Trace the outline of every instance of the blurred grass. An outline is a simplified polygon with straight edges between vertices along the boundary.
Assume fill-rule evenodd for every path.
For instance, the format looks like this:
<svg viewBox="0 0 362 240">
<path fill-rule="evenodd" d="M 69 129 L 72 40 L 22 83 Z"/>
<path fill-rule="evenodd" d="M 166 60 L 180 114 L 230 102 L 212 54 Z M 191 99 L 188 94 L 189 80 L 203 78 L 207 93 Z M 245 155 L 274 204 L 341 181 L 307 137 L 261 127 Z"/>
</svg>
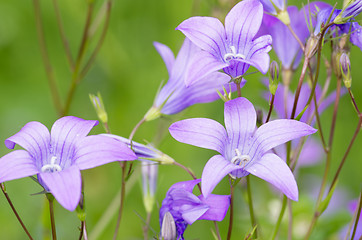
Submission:
<svg viewBox="0 0 362 240">
<path fill-rule="evenodd" d="M 112 9 L 109 30 L 102 48 L 92 68 L 77 88 L 70 114 L 85 119 L 97 119 L 89 100 L 88 94 L 100 91 L 109 114 L 109 123 L 113 133 L 127 137 L 133 127 L 141 118 L 151 105 L 160 82 L 168 78 L 164 64 L 152 44 L 154 40 L 169 45 L 176 55 L 184 37 L 180 32 L 174 30 L 179 23 L 193 14 L 206 15 L 211 12 L 225 15 L 226 11 L 216 11 L 213 7 L 216 1 L 199 1 L 195 3 L 190 0 L 177 1 L 161 0 L 154 1 L 130 0 L 115 1 Z M 40 121 L 50 128 L 57 116 L 53 106 L 41 57 L 35 26 L 33 6 L 31 1 L 10 1 L 0 0 L 0 102 L 0 135 L 3 140 L 20 130 L 23 125 L 30 121 Z M 82 172 L 85 180 L 88 231 L 91 231 L 120 188 L 120 168 L 116 162 L 104 166 Z M 43 228 L 41 221 L 45 199 L 41 195 L 29 196 L 42 190 L 30 178 L 6 182 L 8 191 L 15 205 L 35 239 L 41 239 L 44 230 L 50 237 L 48 230 Z M 71 77 L 60 38 L 51 1 L 41 1 L 42 14 L 48 50 L 63 101 L 65 100 Z M 151 141 L 157 133 L 160 124 L 163 129 L 179 118 L 200 117 L 209 117 L 223 123 L 223 102 L 217 101 L 209 104 L 196 105 L 176 116 L 144 124 L 136 135 L 134 139 L 141 142 L 145 139 Z M 136 183 L 127 196 L 120 232 L 120 239 L 142 239 L 142 221 L 138 215 L 145 217 L 140 184 Z M 74 58 L 79 48 L 87 7 L 86 1 L 59 0 L 65 30 Z M 357 124 L 357 118 L 347 95 L 341 101 L 334 144 L 331 174 L 334 173 Z M 200 176 L 204 165 L 214 152 L 179 143 L 170 137 L 167 133 L 159 148 L 185 165 L 192 167 L 196 175 Z M 342 171 L 338 186 L 346 190 L 349 199 L 357 197 L 361 187 L 362 150 L 359 136 Z M 270 218 L 272 200 L 278 199 L 269 189 L 268 184 L 256 178 L 252 178 L 256 214 L 261 223 L 262 235 L 266 238 L 273 228 L 273 222 Z M 25 239 L 25 236 L 10 209 L 4 197 L 0 197 L 0 236 L 9 239 Z M 74 239 L 78 237 L 78 221 L 75 213 L 70 213 L 56 203 L 56 220 L 59 239 Z M 190 179 L 188 175 L 173 166 L 160 166 L 159 186 L 157 192 L 157 204 L 161 204 L 167 190 L 173 183 Z M 234 238 L 239 239 L 251 230 L 247 206 L 241 190 L 236 189 L 236 206 Z M 241 92 L 258 107 L 267 108 L 268 104 L 260 96 L 262 85 L 259 80 L 260 73 L 250 77 Z M 359 78 L 362 74 L 362 70 L 359 66 L 362 56 L 360 49 L 352 46 L 351 57 L 353 73 L 353 90 L 358 104 L 361 105 L 362 84 Z M 200 220 L 188 228 L 185 234 L 186 239 L 211 239 L 211 229 L 214 224 Z M 304 222 L 310 220 L 313 204 L 304 195 L 294 209 L 309 209 L 310 213 L 302 218 Z M 300 171 L 298 185 L 303 186 L 303 177 L 312 174 L 321 175 L 323 164 Z M 114 217 L 100 239 L 112 239 L 115 223 Z M 228 194 L 228 184 L 225 178 L 216 189 L 217 193 Z M 331 107 L 321 117 L 327 131 L 332 112 Z M 335 225 L 334 232 L 329 234 L 331 238 L 348 219 L 344 214 Z M 150 227 L 159 232 L 158 214 L 154 210 Z M 226 236 L 228 216 L 219 226 L 222 236 Z M 325 236 L 323 220 L 317 235 Z M 98 126 L 91 132 L 94 134 L 103 132 L 102 126 Z M 4 145 L 0 145 L 1 156 L 9 152 Z M 88 51 L 93 48 L 97 41 L 91 41 Z M 96 1 L 96 10 L 102 5 L 103 1 Z M 289 1 L 290 5 L 297 2 L 300 7 L 299 1 Z M 323 70 L 320 80 L 326 78 Z M 333 77 L 331 87 L 336 84 Z"/>
</svg>

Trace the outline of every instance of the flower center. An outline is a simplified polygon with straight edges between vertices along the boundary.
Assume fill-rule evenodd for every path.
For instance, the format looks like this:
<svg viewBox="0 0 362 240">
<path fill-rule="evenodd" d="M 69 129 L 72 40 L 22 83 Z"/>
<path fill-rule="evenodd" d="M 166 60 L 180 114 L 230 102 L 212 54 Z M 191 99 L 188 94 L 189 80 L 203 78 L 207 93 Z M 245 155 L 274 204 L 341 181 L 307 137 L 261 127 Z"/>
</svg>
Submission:
<svg viewBox="0 0 362 240">
<path fill-rule="evenodd" d="M 50 164 L 47 164 L 45 165 L 41 168 L 41 172 L 58 172 L 62 170 L 62 169 L 59 165 L 55 163 L 57 159 L 57 157 L 56 156 L 52 156 L 50 162 Z"/>
<path fill-rule="evenodd" d="M 225 62 L 229 62 L 230 60 L 237 59 L 245 59 L 245 56 L 243 54 L 239 53 L 236 52 L 236 48 L 234 46 L 230 46 L 230 50 L 231 52 L 225 54 L 223 59 L 224 59 Z"/>
<path fill-rule="evenodd" d="M 235 149 L 235 151 L 236 155 L 231 159 L 231 161 L 233 164 L 238 165 L 244 167 L 245 167 L 245 166 L 251 159 L 249 155 L 241 155 L 240 151 L 237 149 Z"/>
</svg>

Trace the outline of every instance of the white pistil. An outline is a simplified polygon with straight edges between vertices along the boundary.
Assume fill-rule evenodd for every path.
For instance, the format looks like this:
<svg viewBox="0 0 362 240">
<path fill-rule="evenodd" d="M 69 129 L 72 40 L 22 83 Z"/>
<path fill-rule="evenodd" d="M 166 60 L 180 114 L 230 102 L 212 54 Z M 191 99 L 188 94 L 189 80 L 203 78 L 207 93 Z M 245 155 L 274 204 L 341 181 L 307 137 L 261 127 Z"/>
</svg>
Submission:
<svg viewBox="0 0 362 240">
<path fill-rule="evenodd" d="M 58 172 L 62 170 L 62 169 L 59 165 L 55 163 L 57 159 L 57 157 L 56 156 L 52 156 L 50 160 L 50 164 L 48 164 L 44 165 L 41 169 L 41 172 Z"/>
<path fill-rule="evenodd" d="M 224 61 L 227 62 L 233 59 L 245 59 L 245 56 L 243 54 L 239 53 L 236 52 L 236 48 L 234 46 L 230 46 L 231 53 L 226 53 L 224 56 Z"/>
<path fill-rule="evenodd" d="M 243 167 L 245 167 L 245 166 L 251 159 L 249 155 L 241 155 L 240 151 L 237 149 L 235 149 L 236 156 L 234 156 L 231 160 L 231 161 L 233 164 L 241 166 L 243 164 L 242 168 Z"/>
</svg>

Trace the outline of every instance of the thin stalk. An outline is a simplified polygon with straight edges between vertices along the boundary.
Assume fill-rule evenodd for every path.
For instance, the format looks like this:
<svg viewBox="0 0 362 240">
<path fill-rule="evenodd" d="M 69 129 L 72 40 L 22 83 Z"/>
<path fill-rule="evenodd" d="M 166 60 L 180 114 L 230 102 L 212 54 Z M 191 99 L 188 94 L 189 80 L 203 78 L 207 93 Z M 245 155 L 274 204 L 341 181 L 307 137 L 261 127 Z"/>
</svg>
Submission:
<svg viewBox="0 0 362 240">
<path fill-rule="evenodd" d="M 53 203 L 54 201 L 54 197 L 49 193 L 47 194 L 46 194 L 49 204 L 49 208 L 51 224 L 52 235 L 52 239 L 55 240 L 57 239 L 56 233 L 56 229 L 54 213 L 54 207 Z"/>
<path fill-rule="evenodd" d="M 67 58 L 71 71 L 75 70 L 74 69 L 74 62 L 71 51 L 69 46 L 69 42 L 65 34 L 60 12 L 57 0 L 53 0 L 54 10 L 55 10 L 56 18 L 58 26 L 60 33 L 61 39 L 65 52 Z"/>
<path fill-rule="evenodd" d="M 122 215 L 123 210 L 124 202 L 126 183 L 125 179 L 126 169 L 126 164 L 123 164 L 122 169 L 121 187 L 120 205 L 118 215 L 115 231 L 113 236 L 113 240 L 116 240 L 117 238 L 120 225 L 121 221 Z"/>
<path fill-rule="evenodd" d="M 62 111 L 61 101 L 58 89 L 56 82 L 52 65 L 51 65 L 46 46 L 42 20 L 39 0 L 33 0 L 34 10 L 35 14 L 36 26 L 38 38 L 39 43 L 42 57 L 50 89 L 53 103 L 57 112 L 58 115 L 61 115 Z"/>
<path fill-rule="evenodd" d="M 240 83 L 236 83 L 237 87 L 237 96 L 240 97 L 241 97 L 241 88 Z"/>
<path fill-rule="evenodd" d="M 289 24 L 287 25 L 286 25 L 289 30 L 293 36 L 297 41 L 301 48 L 303 52 L 305 51 L 305 47 L 304 45 L 299 38 L 292 28 L 290 24 Z"/>
<path fill-rule="evenodd" d="M 30 234 L 25 225 L 21 219 L 20 215 L 17 212 L 10 198 L 5 189 L 5 185 L 4 187 L 3 183 L 0 183 L 0 187 L 6 199 L 10 206 L 18 221 L 29 238 L 29 239 L 33 240 L 32 236 Z"/>
<path fill-rule="evenodd" d="M 334 103 L 334 107 L 332 119 L 330 133 L 328 145 L 331 152 L 331 150 L 333 142 L 334 135 L 336 122 L 338 110 L 339 103 L 340 97 L 341 87 L 342 79 L 339 77 L 337 77 L 337 83 L 336 94 L 336 98 Z"/>
<path fill-rule="evenodd" d="M 80 79 L 81 79 L 86 75 L 94 61 L 99 51 L 102 46 L 108 30 L 110 20 L 110 16 L 112 4 L 112 1 L 110 0 L 107 1 L 106 12 L 106 17 L 103 29 L 101 35 L 95 48 L 89 59 L 82 70 L 80 74 Z"/>
<path fill-rule="evenodd" d="M 214 222 L 214 225 L 216 233 L 218 240 L 221 240 L 221 236 L 220 233 L 219 228 L 216 221 L 212 221 Z"/>
<path fill-rule="evenodd" d="M 247 189 L 248 201 L 250 217 L 252 225 L 252 229 L 253 228 L 257 225 L 256 220 L 254 212 L 253 204 L 252 199 L 251 187 L 250 182 L 250 177 L 248 174 L 246 177 Z M 257 227 L 254 233 L 254 236 L 257 240 L 258 236 L 258 229 Z"/>
<path fill-rule="evenodd" d="M 293 230 L 293 218 L 292 203 L 290 199 L 287 200 L 287 201 L 289 221 L 288 222 L 288 240 L 292 240 L 293 234 L 292 236 Z"/>
<path fill-rule="evenodd" d="M 83 32 L 83 34 L 80 47 L 78 53 L 74 66 L 74 71 L 73 69 L 72 76 L 71 85 L 68 92 L 66 101 L 64 109 L 62 115 L 64 116 L 68 114 L 69 110 L 74 94 L 76 87 L 81 79 L 79 74 L 81 70 L 80 68 L 83 57 L 85 53 L 85 50 L 88 44 L 89 39 L 88 38 L 89 34 L 89 30 L 92 18 L 94 7 L 94 1 L 90 1 L 88 5 L 88 9 L 85 26 Z"/>
<path fill-rule="evenodd" d="M 79 240 L 81 240 L 83 237 L 85 226 L 85 222 L 83 221 L 81 221 L 80 233 Z"/>
<path fill-rule="evenodd" d="M 273 240 L 275 239 L 277 235 L 281 224 L 287 204 L 287 198 L 288 197 L 284 196 L 283 197 L 282 207 L 276 224 L 274 229 L 273 234 L 271 239 Z"/>
<path fill-rule="evenodd" d="M 351 89 L 349 88 L 348 87 L 348 91 L 351 98 L 352 103 L 358 115 L 362 114 L 361 113 L 356 102 L 353 94 Z"/>
<path fill-rule="evenodd" d="M 233 224 L 234 207 L 234 187 L 232 183 L 230 181 L 230 209 L 229 224 L 227 238 L 227 240 L 229 240 L 231 239 Z"/>
<path fill-rule="evenodd" d="M 146 221 L 145 223 L 145 227 L 144 225 L 143 230 L 144 240 L 148 240 L 148 233 L 151 217 L 151 212 L 148 212 L 147 215 Z"/>
<path fill-rule="evenodd" d="M 271 97 L 270 105 L 266 121 L 264 122 L 267 123 L 270 119 L 273 108 L 274 103 L 275 95 L 272 94 L 272 99 Z"/>
<path fill-rule="evenodd" d="M 352 234 L 351 239 L 354 239 L 358 225 L 359 219 L 361 214 L 362 200 L 362 193 L 361 191 L 359 199 L 358 208 L 356 210 L 357 215 L 356 216 L 355 223 L 354 225 Z"/>
<path fill-rule="evenodd" d="M 142 118 L 135 126 L 132 130 L 129 137 L 129 141 L 132 149 L 132 141 L 135 134 L 141 125 L 146 122 L 146 119 L 144 118 Z"/>
</svg>

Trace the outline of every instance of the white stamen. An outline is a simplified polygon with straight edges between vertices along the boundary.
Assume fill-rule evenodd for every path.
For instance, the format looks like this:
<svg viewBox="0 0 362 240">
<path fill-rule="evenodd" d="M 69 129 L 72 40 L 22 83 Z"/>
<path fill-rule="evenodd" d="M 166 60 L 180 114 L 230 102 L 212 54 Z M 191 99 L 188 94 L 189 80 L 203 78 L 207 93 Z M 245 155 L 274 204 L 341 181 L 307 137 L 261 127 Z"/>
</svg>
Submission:
<svg viewBox="0 0 362 240">
<path fill-rule="evenodd" d="M 41 169 L 41 172 L 58 172 L 62 170 L 62 168 L 57 164 L 55 164 L 55 163 L 57 159 L 57 157 L 56 156 L 52 156 L 50 160 L 50 164 L 48 164 L 44 165 Z"/>
<path fill-rule="evenodd" d="M 236 52 L 236 50 L 235 46 L 230 46 L 231 53 L 226 53 L 224 56 L 224 61 L 227 62 L 233 59 L 245 59 L 245 56 L 243 54 L 239 53 Z"/>
<path fill-rule="evenodd" d="M 244 168 L 245 166 L 251 159 L 249 155 L 241 155 L 240 151 L 237 149 L 235 149 L 236 156 L 234 156 L 231 160 L 231 161 L 233 164 L 241 166 L 242 163 Z"/>
</svg>

